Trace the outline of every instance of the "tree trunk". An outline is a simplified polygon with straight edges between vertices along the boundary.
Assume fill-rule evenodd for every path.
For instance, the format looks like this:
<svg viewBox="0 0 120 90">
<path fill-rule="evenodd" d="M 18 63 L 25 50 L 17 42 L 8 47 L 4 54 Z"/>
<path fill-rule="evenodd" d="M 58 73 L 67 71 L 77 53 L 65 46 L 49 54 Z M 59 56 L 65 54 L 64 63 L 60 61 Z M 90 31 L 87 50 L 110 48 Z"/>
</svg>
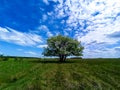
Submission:
<svg viewBox="0 0 120 90">
<path fill-rule="evenodd" d="M 64 55 L 63 61 L 67 60 L 66 59 L 66 55 Z"/>
<path fill-rule="evenodd" d="M 66 59 L 66 55 L 59 55 L 59 60 L 60 62 L 64 62 Z"/>
</svg>

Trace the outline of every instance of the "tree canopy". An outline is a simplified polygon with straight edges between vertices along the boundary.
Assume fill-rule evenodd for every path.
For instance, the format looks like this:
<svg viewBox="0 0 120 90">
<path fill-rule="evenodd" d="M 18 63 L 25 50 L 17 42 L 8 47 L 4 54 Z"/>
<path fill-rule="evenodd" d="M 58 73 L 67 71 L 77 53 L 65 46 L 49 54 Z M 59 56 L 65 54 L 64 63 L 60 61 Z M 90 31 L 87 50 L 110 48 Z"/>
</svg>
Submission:
<svg viewBox="0 0 120 90">
<path fill-rule="evenodd" d="M 48 38 L 47 43 L 48 47 L 47 45 L 47 48 L 45 48 L 43 53 L 45 57 L 46 56 L 58 56 L 60 61 L 61 62 L 65 61 L 67 56 L 82 56 L 82 53 L 84 48 L 81 44 L 81 42 L 77 42 L 79 41 L 73 39 L 66 36 L 59 35 L 57 36 L 53 36 L 55 37 Z"/>
</svg>

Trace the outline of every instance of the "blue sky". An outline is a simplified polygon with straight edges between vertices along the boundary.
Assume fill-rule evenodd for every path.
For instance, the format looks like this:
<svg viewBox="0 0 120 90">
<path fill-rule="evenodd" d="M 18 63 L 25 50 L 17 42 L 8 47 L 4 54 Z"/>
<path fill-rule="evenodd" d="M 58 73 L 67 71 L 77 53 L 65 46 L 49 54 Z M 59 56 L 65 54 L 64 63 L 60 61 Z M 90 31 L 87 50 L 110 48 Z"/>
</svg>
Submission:
<svg viewBox="0 0 120 90">
<path fill-rule="evenodd" d="M 120 1 L 118 0 L 0 0 L 0 54 L 16 56 L 35 56 L 40 57 L 44 47 L 47 47 L 46 42 L 47 38 L 60 34 L 71 37 L 78 40 L 79 41 L 81 41 L 85 48 L 84 51 L 84 56 L 82 57 L 89 58 L 97 58 L 101 57 L 106 58 L 114 58 L 120 57 Z"/>
</svg>

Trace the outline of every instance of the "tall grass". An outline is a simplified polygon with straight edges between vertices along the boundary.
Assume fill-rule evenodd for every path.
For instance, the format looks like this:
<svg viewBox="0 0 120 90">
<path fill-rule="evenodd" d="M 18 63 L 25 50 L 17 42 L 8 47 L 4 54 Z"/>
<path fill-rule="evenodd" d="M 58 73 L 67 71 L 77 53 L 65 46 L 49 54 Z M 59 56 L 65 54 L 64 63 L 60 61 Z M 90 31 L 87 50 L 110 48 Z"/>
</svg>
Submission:
<svg viewBox="0 0 120 90">
<path fill-rule="evenodd" d="M 74 59 L 68 60 L 64 63 L 60 63 L 55 59 L 47 59 L 27 58 L 18 58 L 18 56 L 16 60 L 16 58 L 10 58 L 6 61 L 4 61 L 0 60 L 0 90 L 120 90 L 120 59 L 95 59 L 91 60 L 87 59 Z"/>
</svg>

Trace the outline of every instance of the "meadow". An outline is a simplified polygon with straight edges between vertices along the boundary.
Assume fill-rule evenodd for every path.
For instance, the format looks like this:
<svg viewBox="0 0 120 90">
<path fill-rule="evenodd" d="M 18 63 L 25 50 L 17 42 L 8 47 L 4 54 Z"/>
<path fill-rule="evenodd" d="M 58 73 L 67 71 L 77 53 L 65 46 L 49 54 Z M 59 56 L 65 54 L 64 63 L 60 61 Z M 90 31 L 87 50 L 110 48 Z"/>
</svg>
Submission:
<svg viewBox="0 0 120 90">
<path fill-rule="evenodd" d="M 10 57 L 6 59 L 0 58 L 0 90 L 120 90 L 120 59 L 101 59 L 103 58 L 97 59 L 67 59 L 67 61 L 63 63 L 59 63 L 57 59 L 50 59 L 30 58 L 22 58 L 14 57 L 10 58 Z"/>
</svg>

